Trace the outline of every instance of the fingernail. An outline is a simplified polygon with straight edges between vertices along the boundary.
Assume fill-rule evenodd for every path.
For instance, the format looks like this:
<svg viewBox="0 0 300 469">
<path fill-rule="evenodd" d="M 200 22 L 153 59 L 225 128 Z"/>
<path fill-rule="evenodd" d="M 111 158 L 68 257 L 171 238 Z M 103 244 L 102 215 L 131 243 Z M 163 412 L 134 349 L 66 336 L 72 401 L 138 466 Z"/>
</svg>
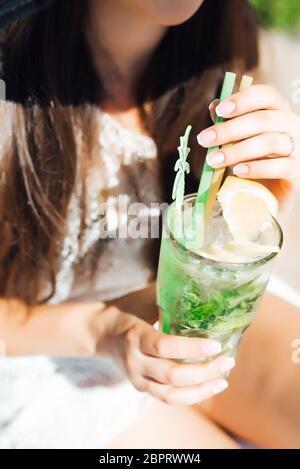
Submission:
<svg viewBox="0 0 300 469">
<path fill-rule="evenodd" d="M 219 369 L 221 373 L 225 373 L 229 371 L 234 368 L 235 364 L 235 362 L 234 358 L 230 357 L 229 357 L 225 359 L 224 360 L 221 364 Z"/>
<path fill-rule="evenodd" d="M 221 164 L 224 162 L 225 158 L 224 154 L 221 152 L 214 152 L 216 153 L 209 154 L 207 157 L 207 161 L 210 166 L 216 166 Z"/>
<path fill-rule="evenodd" d="M 202 352 L 208 355 L 215 355 L 221 353 L 222 349 L 222 347 L 220 343 L 212 341 L 208 342 L 206 342 L 206 343 L 202 345 Z"/>
<path fill-rule="evenodd" d="M 221 393 L 223 391 L 228 388 L 228 382 L 225 380 L 221 380 L 215 384 L 212 389 L 212 393 L 215 394 Z"/>
<path fill-rule="evenodd" d="M 232 101 L 227 101 L 219 104 L 216 108 L 216 114 L 220 117 L 225 117 L 231 114 L 236 108 L 236 106 L 234 102 Z"/>
<path fill-rule="evenodd" d="M 240 176 L 245 175 L 249 173 L 249 167 L 246 165 L 237 165 L 239 166 L 235 166 L 233 169 L 234 174 Z"/>
<path fill-rule="evenodd" d="M 213 130 L 207 130 L 209 131 L 204 131 L 200 133 L 197 137 L 198 143 L 203 146 L 209 145 L 211 143 L 216 139 L 216 132 Z"/>
</svg>

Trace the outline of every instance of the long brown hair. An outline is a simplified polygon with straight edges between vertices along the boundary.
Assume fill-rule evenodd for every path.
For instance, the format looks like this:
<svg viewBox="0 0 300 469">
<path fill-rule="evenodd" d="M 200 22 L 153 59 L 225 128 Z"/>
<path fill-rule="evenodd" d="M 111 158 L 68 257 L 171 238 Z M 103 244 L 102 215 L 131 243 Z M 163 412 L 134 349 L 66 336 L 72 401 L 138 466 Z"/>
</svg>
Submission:
<svg viewBox="0 0 300 469">
<path fill-rule="evenodd" d="M 81 165 L 76 142 L 76 132 L 80 131 L 83 138 L 81 149 L 86 161 L 93 152 L 95 114 L 105 95 L 101 80 L 95 71 L 84 31 L 87 9 L 85 0 L 55 0 L 49 8 L 27 19 L 19 20 L 5 29 L 3 48 L 3 75 L 7 88 L 7 103 L 1 103 L 1 120 L 8 129 L 1 150 L 1 180 L 0 209 L 1 231 L 0 260 L 0 295 L 19 297 L 29 303 L 36 303 L 46 281 L 52 285 L 51 297 L 55 290 L 55 279 L 69 201 L 79 172 L 83 173 L 87 163 Z M 178 138 L 188 123 L 192 123 L 196 133 L 208 123 L 207 105 L 217 95 L 225 70 L 233 70 L 240 73 L 255 68 L 257 64 L 257 35 L 255 15 L 246 0 L 206 0 L 196 14 L 184 24 L 170 28 L 153 54 L 136 87 L 136 99 L 146 126 L 158 145 L 166 197 L 171 196 L 167 175 L 174 163 Z M 200 149 L 195 144 L 193 154 L 195 165 L 199 171 Z M 146 111 L 145 103 L 152 102 L 151 111 Z"/>
</svg>

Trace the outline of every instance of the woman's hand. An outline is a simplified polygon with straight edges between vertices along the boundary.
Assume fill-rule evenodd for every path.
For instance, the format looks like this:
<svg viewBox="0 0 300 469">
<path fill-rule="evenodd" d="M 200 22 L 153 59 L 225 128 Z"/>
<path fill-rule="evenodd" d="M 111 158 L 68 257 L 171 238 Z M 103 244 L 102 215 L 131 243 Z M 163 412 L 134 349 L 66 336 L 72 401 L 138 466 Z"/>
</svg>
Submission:
<svg viewBox="0 0 300 469">
<path fill-rule="evenodd" d="M 219 343 L 206 339 L 171 336 L 161 333 L 145 322 L 133 316 L 123 314 L 123 325 L 126 324 L 123 331 L 116 340 L 117 357 L 122 364 L 130 380 L 138 390 L 148 392 L 156 398 L 170 404 L 180 404 L 189 405 L 198 403 L 226 389 L 229 385 L 223 376 L 235 366 L 234 358 L 219 356 L 206 364 L 194 363 L 179 363 L 173 360 L 206 358 L 215 356 L 221 352 L 221 347 Z"/>
<path fill-rule="evenodd" d="M 181 404 L 192 404 L 200 402 L 227 388 L 228 384 L 223 376 L 235 366 L 234 358 L 219 356 L 207 364 L 191 363 L 179 363 L 173 360 L 186 359 L 196 359 L 210 357 L 220 354 L 222 348 L 218 343 L 205 339 L 179 337 L 162 334 L 147 323 L 133 315 L 122 312 L 119 308 L 98 302 L 92 303 L 73 303 L 57 305 L 42 305 L 29 307 L 16 300 L 1 300 L 0 305 L 0 338 L 5 340 L 8 355 L 38 355 L 43 354 L 60 356 L 87 357 L 111 356 L 121 363 L 134 386 L 141 391 L 147 391 L 155 397 L 168 403 Z"/>
<path fill-rule="evenodd" d="M 215 168 L 232 166 L 234 174 L 243 178 L 260 179 L 286 179 L 292 182 L 300 176 L 300 117 L 291 111 L 288 104 L 280 94 L 272 86 L 262 85 L 255 85 L 235 94 L 215 107 L 215 102 L 211 105 L 217 115 L 229 119 L 225 122 L 215 125 L 205 130 L 198 135 L 198 143 L 206 148 L 225 145 L 235 141 L 233 145 L 211 152 L 208 156 L 208 164 Z"/>
</svg>

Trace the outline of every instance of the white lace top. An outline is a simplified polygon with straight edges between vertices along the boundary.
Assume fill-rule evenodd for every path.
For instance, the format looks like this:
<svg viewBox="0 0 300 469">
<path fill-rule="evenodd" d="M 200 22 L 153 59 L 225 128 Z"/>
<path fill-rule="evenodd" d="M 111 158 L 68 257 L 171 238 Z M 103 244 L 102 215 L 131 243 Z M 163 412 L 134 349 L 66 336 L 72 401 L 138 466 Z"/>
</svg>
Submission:
<svg viewBox="0 0 300 469">
<path fill-rule="evenodd" d="M 134 203 L 145 204 L 145 206 L 137 207 L 138 216 L 141 223 L 151 219 L 152 223 L 159 223 L 159 211 L 150 207 L 150 204 L 161 201 L 161 190 L 158 170 L 156 145 L 150 137 L 136 133 L 124 127 L 109 115 L 103 112 L 99 114 L 99 167 L 93 168 L 88 174 L 86 202 L 87 210 L 83 231 L 80 227 L 82 189 L 80 181 L 70 203 L 68 219 L 69 233 L 65 239 L 62 254 L 61 268 L 57 277 L 57 292 L 50 302 L 55 303 L 72 299 L 107 300 L 121 296 L 131 291 L 144 287 L 154 274 L 151 258 L 151 251 L 153 243 L 150 239 L 131 239 L 126 237 L 126 225 L 128 225 L 127 209 Z M 96 274 L 90 279 L 91 265 L 96 263 Z M 118 229 L 124 232 L 121 239 L 113 237 Z M 113 238 L 102 239 L 106 233 Z M 102 199 L 105 192 L 105 201 Z"/>
</svg>

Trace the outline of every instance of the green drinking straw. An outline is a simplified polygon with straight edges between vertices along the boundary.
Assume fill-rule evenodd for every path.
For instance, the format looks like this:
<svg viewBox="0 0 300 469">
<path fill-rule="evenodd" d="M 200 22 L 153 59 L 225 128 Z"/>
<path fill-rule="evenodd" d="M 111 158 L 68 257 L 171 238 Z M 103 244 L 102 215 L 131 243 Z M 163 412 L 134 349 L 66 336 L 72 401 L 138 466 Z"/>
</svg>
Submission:
<svg viewBox="0 0 300 469">
<path fill-rule="evenodd" d="M 210 188 L 212 184 L 214 169 L 208 164 L 206 158 L 204 165 L 200 181 L 195 204 L 195 212 L 196 226 L 198 226 L 199 220 L 199 216 L 201 216 L 201 222 L 203 227 L 204 221 L 204 215 L 209 193 Z M 226 72 L 223 83 L 220 98 L 220 102 L 228 98 L 232 95 L 236 78 L 236 74 L 231 72 Z M 217 124 L 225 121 L 225 119 L 221 117 L 217 116 L 215 120 L 215 124 Z M 208 149 L 206 156 L 215 150 L 219 149 L 219 145 Z M 204 234 L 204 226 L 202 231 Z"/>
</svg>

